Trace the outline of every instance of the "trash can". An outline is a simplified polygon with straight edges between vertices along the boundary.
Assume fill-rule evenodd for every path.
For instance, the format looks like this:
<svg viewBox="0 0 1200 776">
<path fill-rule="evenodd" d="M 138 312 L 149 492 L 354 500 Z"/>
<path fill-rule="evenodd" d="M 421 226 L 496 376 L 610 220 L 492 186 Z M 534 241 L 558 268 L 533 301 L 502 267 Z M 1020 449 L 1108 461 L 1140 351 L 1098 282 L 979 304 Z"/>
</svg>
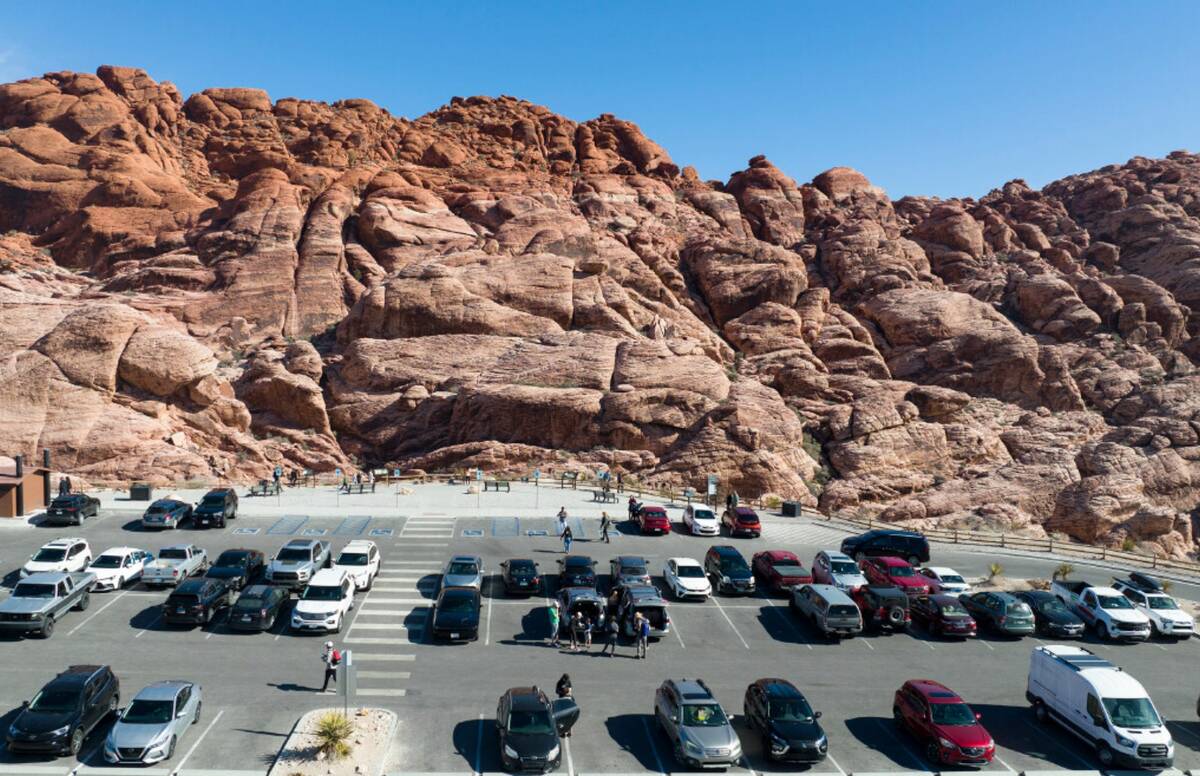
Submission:
<svg viewBox="0 0 1200 776">
<path fill-rule="evenodd" d="M 799 517 L 801 514 L 801 503 L 797 501 L 785 501 L 782 506 L 782 514 L 786 517 Z"/>
<path fill-rule="evenodd" d="M 129 499 L 132 501 L 152 501 L 152 491 L 151 486 L 147 483 L 141 482 L 131 483 Z"/>
</svg>

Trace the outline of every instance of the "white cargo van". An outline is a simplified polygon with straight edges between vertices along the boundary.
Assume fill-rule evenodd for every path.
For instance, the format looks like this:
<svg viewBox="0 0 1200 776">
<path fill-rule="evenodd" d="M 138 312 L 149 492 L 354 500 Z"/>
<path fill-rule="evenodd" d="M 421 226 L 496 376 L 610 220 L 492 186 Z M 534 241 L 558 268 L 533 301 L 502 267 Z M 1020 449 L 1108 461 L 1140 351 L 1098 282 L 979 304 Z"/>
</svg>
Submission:
<svg viewBox="0 0 1200 776">
<path fill-rule="evenodd" d="M 1142 685 L 1119 667 L 1081 647 L 1060 645 L 1037 646 L 1032 652 L 1026 694 L 1038 720 L 1044 722 L 1052 719 L 1093 747 L 1103 768 L 1170 768 L 1174 753 L 1173 742 L 1165 724 Z"/>
</svg>

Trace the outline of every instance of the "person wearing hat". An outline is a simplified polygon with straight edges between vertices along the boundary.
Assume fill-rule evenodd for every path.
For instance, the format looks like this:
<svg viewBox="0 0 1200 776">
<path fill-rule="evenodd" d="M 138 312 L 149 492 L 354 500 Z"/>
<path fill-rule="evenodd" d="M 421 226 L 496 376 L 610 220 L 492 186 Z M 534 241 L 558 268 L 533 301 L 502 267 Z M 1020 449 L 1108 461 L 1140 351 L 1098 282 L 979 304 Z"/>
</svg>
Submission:
<svg viewBox="0 0 1200 776">
<path fill-rule="evenodd" d="M 324 645 L 324 651 L 322 655 L 322 660 L 324 667 L 324 681 L 321 690 L 322 694 L 327 691 L 331 678 L 336 686 L 337 678 L 337 667 L 341 661 L 341 656 L 339 651 L 335 649 L 332 641 L 327 641 Z"/>
</svg>

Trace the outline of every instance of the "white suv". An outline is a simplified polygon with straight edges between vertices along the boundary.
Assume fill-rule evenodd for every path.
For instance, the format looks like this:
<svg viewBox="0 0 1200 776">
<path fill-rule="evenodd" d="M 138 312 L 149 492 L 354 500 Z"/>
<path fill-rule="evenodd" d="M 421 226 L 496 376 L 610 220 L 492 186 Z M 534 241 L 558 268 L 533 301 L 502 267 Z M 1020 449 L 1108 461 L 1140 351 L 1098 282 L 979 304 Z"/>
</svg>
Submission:
<svg viewBox="0 0 1200 776">
<path fill-rule="evenodd" d="M 675 599 L 680 600 L 691 598 L 703 600 L 709 598 L 712 593 L 712 586 L 700 562 L 694 559 L 681 557 L 668 559 L 664 565 L 663 581 Z"/>
<path fill-rule="evenodd" d="M 371 589 L 374 579 L 379 571 L 381 560 L 377 545 L 371 540 L 353 540 L 346 545 L 334 562 L 332 567 L 336 570 L 343 570 L 351 576 L 358 590 L 367 591 Z"/>
<path fill-rule="evenodd" d="M 1136 585 L 1126 580 L 1116 579 L 1112 587 L 1123 594 L 1133 605 L 1135 609 L 1141 612 L 1149 618 L 1153 636 L 1187 639 L 1191 637 L 1195 631 L 1195 620 L 1180 608 L 1175 600 L 1160 589 L 1156 590 Z"/>
<path fill-rule="evenodd" d="M 93 557 L 88 542 L 81 538 L 59 538 L 47 543 L 40 548 L 20 570 L 20 577 L 24 578 L 33 574 L 43 572 L 83 572 L 91 562 Z"/>
<path fill-rule="evenodd" d="M 690 505 L 685 508 L 683 516 L 683 523 L 692 535 L 711 536 L 718 536 L 720 532 L 720 521 L 712 509 L 704 505 Z"/>
<path fill-rule="evenodd" d="M 296 630 L 311 631 L 340 632 L 346 616 L 354 607 L 355 583 L 345 570 L 329 568 L 320 570 L 314 575 L 296 603 L 291 618 L 291 627 Z"/>
</svg>

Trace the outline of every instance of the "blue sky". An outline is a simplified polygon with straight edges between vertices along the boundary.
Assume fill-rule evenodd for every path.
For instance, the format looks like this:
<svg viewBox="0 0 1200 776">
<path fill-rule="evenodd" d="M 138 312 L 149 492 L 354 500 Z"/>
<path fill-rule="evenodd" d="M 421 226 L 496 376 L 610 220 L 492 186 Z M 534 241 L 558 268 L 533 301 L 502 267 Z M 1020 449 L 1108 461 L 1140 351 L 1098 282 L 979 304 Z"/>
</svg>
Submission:
<svg viewBox="0 0 1200 776">
<path fill-rule="evenodd" d="M 801 183 L 833 165 L 855 166 L 894 195 L 976 196 L 1020 176 L 1037 186 L 1067 174 L 1182 148 L 1200 150 L 1200 2 L 1179 2 L 829 3 L 647 2 L 231 3 L 137 3 L 104 2 L 0 5 L 0 82 L 66 69 L 89 71 L 104 63 L 144 67 L 157 79 L 174 81 L 185 95 L 210 86 L 255 86 L 272 95 L 324 100 L 366 96 L 399 115 L 415 117 L 459 95 L 511 93 L 581 121 L 609 111 L 637 123 L 681 164 L 693 164 L 704 178 L 724 178 L 761 152 Z"/>
</svg>

